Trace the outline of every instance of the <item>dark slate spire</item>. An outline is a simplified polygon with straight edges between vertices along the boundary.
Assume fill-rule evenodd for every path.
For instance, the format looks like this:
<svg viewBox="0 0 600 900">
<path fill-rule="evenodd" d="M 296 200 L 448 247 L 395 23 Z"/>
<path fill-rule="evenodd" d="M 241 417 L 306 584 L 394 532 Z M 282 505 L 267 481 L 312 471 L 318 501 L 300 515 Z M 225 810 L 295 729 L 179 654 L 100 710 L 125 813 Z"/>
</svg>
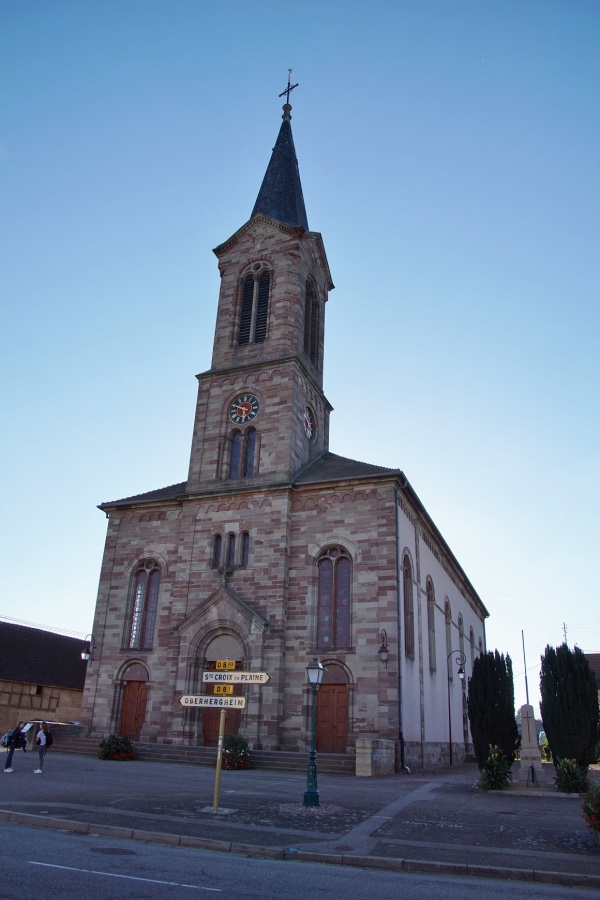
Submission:
<svg viewBox="0 0 600 900">
<path fill-rule="evenodd" d="M 290 121 L 291 106 L 287 102 L 283 107 L 283 120 L 275 146 L 251 216 L 262 213 L 291 226 L 301 226 L 309 230 Z"/>
</svg>

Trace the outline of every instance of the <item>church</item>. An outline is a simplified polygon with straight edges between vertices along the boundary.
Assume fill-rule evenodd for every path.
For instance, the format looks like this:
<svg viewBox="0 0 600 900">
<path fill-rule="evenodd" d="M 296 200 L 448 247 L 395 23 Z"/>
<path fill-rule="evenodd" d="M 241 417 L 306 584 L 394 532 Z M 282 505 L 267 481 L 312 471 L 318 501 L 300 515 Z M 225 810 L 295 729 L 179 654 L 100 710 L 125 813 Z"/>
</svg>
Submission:
<svg viewBox="0 0 600 900">
<path fill-rule="evenodd" d="M 325 668 L 317 702 L 316 752 L 353 755 L 359 738 L 394 742 L 398 768 L 441 765 L 462 760 L 471 747 L 466 707 L 466 686 L 476 655 L 485 650 L 485 606 L 403 472 L 329 452 L 330 404 L 323 392 L 324 328 L 326 305 L 333 284 L 322 236 L 309 228 L 292 133 L 289 91 L 277 140 L 249 220 L 215 249 L 221 280 L 211 367 L 199 377 L 188 477 L 183 482 L 100 505 L 108 523 L 82 711 L 90 735 L 127 734 L 140 741 L 181 745 L 216 745 L 220 710 L 181 706 L 180 697 L 216 693 L 220 686 L 202 679 L 224 659 L 238 671 L 269 673 L 269 684 L 234 685 L 234 692 L 246 696 L 245 708 L 227 710 L 226 733 L 239 733 L 257 750 L 308 752 L 311 740 L 311 692 L 306 666 L 317 657 Z"/>
</svg>

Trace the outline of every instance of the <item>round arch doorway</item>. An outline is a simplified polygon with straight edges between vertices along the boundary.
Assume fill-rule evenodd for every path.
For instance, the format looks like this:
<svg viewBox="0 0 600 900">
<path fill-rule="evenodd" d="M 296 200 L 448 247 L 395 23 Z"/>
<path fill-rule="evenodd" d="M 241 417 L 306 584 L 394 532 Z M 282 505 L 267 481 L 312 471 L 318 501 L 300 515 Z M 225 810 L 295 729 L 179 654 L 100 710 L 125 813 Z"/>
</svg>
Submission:
<svg viewBox="0 0 600 900">
<path fill-rule="evenodd" d="M 220 635 L 211 641 L 206 650 L 204 658 L 204 671 L 212 671 L 216 669 L 216 660 L 230 659 L 234 660 L 236 669 L 242 669 L 244 653 L 243 648 L 239 640 L 232 635 Z M 202 733 L 204 746 L 217 746 L 218 742 L 220 715 L 220 709 L 204 708 L 202 712 Z M 225 721 L 225 734 L 238 734 L 241 722 L 241 710 L 237 709 L 226 710 Z M 205 694 L 214 694 L 216 685 L 208 682 L 205 686 Z M 233 695 L 240 695 L 242 690 L 240 685 L 233 685 Z"/>
<path fill-rule="evenodd" d="M 119 735 L 129 735 L 133 741 L 139 741 L 141 732 L 145 719 L 148 695 L 148 674 L 144 666 L 139 663 L 135 663 L 127 668 L 123 676 L 123 689 L 121 709 L 121 716 L 119 730 Z"/>
<path fill-rule="evenodd" d="M 326 665 L 323 676 L 323 680 L 318 692 L 316 750 L 321 753 L 346 753 L 349 717 L 349 701 L 348 678 L 342 667 L 338 665 Z"/>
</svg>

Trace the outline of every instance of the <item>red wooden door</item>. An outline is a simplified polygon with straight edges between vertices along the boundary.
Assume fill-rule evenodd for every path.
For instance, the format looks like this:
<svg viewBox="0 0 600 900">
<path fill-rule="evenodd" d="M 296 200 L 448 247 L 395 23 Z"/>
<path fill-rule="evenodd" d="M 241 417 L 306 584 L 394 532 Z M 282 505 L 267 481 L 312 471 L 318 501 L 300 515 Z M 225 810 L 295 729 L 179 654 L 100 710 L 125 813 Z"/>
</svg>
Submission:
<svg viewBox="0 0 600 900">
<path fill-rule="evenodd" d="M 345 753 L 348 734 L 348 688 L 346 684 L 322 684 L 317 695 L 317 728 L 316 747 L 317 751 L 325 753 Z"/>
<path fill-rule="evenodd" d="M 119 735 L 130 735 L 132 740 L 136 741 L 140 739 L 141 730 L 144 723 L 147 703 L 148 691 L 148 685 L 146 682 L 134 681 L 127 681 L 125 685 L 123 697 L 123 702 Z"/>
</svg>

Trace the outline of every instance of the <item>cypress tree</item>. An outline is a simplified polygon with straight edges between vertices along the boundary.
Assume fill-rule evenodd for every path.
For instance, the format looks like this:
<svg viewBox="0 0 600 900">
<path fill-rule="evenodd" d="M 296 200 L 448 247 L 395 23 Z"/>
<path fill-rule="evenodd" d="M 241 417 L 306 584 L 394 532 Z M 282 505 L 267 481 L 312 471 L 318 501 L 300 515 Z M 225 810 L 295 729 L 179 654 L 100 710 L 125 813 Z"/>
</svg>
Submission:
<svg viewBox="0 0 600 900">
<path fill-rule="evenodd" d="M 576 647 L 572 650 L 564 643 L 557 648 L 547 647 L 541 659 L 540 682 L 541 703 L 540 708 L 544 727 L 554 762 L 564 758 L 575 759 L 578 766 L 585 769 L 594 761 L 598 718 L 598 697 L 596 679 L 582 651 Z"/>
<path fill-rule="evenodd" d="M 481 654 L 474 662 L 472 676 L 469 681 L 468 694 L 468 713 L 476 758 L 479 768 L 482 769 L 487 758 L 490 744 L 498 745 L 504 752 L 509 763 L 513 763 L 518 739 L 518 731 L 515 718 L 513 673 L 510 656 L 501 654 L 497 651 Z"/>
</svg>

